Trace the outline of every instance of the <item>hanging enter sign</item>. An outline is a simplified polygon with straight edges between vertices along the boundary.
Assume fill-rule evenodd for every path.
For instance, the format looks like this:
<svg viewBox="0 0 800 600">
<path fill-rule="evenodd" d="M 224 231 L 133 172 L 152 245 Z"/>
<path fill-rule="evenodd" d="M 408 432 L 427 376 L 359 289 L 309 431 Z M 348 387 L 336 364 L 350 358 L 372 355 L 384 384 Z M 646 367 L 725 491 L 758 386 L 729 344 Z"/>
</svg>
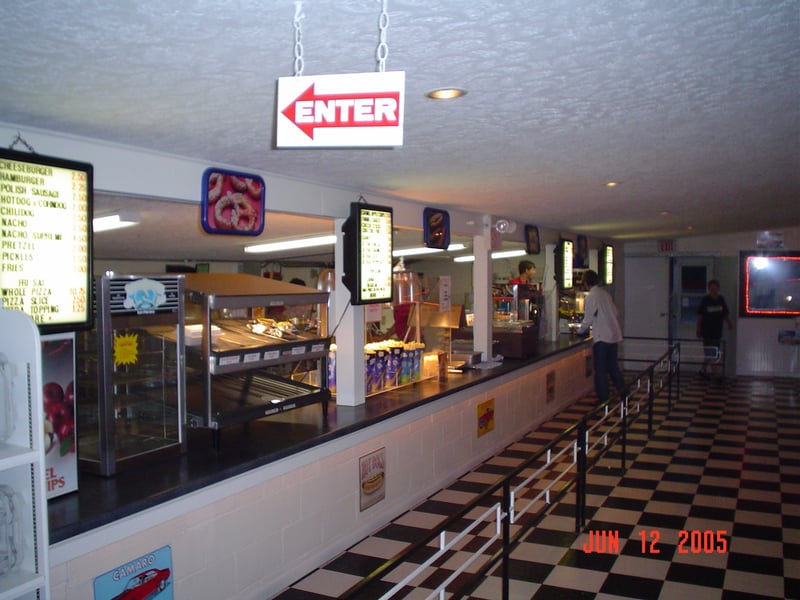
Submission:
<svg viewBox="0 0 800 600">
<path fill-rule="evenodd" d="M 279 78 L 276 121 L 277 147 L 388 147 L 403 146 L 403 112 L 405 73 L 401 71 L 352 74 L 291 77 Z"/>
</svg>

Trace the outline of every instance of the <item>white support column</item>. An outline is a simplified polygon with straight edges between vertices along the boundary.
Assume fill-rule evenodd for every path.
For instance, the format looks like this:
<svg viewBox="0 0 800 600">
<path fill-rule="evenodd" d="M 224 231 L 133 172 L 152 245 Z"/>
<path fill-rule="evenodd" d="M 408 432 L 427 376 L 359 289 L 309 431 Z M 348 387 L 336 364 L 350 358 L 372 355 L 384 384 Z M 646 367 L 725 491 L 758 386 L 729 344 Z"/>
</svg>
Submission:
<svg viewBox="0 0 800 600">
<path fill-rule="evenodd" d="M 492 325 L 493 307 L 491 294 L 492 278 L 491 251 L 491 215 L 483 215 L 481 233 L 473 237 L 473 247 L 475 259 L 473 264 L 474 298 L 474 324 L 473 328 L 474 344 L 474 351 L 481 352 L 483 361 L 491 360 Z"/>
<path fill-rule="evenodd" d="M 335 334 L 337 348 L 336 357 L 336 404 L 346 406 L 355 406 L 365 403 L 365 383 L 364 379 L 365 367 L 363 346 L 365 338 L 364 306 L 350 306 L 350 292 L 342 282 L 344 259 L 342 226 L 346 219 L 336 218 L 335 223 L 335 231 L 337 238 L 335 249 L 336 287 L 333 292 L 332 313 L 329 317 L 332 327 L 338 327 Z"/>
<path fill-rule="evenodd" d="M 558 312 L 559 298 L 559 294 L 555 274 L 555 257 L 556 245 L 552 244 L 547 244 L 545 248 L 546 259 L 544 260 L 546 265 L 542 279 L 542 293 L 544 301 L 543 309 L 544 313 L 542 321 L 540 322 L 540 338 L 550 341 L 557 341 L 559 333 L 559 316 Z M 545 327 L 541 327 L 542 322 Z"/>
</svg>

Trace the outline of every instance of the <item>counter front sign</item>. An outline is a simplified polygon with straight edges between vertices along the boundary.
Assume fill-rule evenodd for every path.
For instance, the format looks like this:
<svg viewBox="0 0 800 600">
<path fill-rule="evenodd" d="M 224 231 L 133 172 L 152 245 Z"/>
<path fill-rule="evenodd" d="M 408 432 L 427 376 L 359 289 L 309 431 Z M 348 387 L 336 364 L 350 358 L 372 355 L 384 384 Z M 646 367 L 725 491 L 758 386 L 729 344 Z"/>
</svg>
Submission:
<svg viewBox="0 0 800 600">
<path fill-rule="evenodd" d="M 73 330 L 91 325 L 91 210 L 93 169 L 91 165 L 29 153 L 0 149 L 0 276 L 0 295 L 4 308 L 18 310 L 30 315 L 44 333 Z"/>
<path fill-rule="evenodd" d="M 303 147 L 386 147 L 403 146 L 404 71 L 279 78 L 276 122 L 277 144 L 278 148 Z"/>
<path fill-rule="evenodd" d="M 170 545 L 158 549 L 133 559 L 95 578 L 93 583 L 94 591 L 94 600 L 141 599 L 173 600 L 173 587 L 174 580 L 171 549 Z"/>
</svg>

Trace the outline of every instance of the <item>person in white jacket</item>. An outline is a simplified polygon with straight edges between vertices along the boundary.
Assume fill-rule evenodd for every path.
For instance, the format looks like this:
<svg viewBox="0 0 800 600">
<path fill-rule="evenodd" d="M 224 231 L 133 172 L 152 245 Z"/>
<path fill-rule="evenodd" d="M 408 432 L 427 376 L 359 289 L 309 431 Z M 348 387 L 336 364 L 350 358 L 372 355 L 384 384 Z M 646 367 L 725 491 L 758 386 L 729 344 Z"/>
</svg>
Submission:
<svg viewBox="0 0 800 600">
<path fill-rule="evenodd" d="M 624 378 L 618 364 L 618 344 L 622 341 L 623 336 L 619 313 L 609 292 L 599 285 L 599 276 L 594 270 L 587 270 L 584 275 L 584 282 L 590 291 L 585 299 L 583 320 L 578 330 L 579 335 L 587 333 L 591 327 L 593 346 L 593 361 L 595 390 L 599 405 L 606 402 L 609 396 L 609 377 L 620 394 L 625 386 Z"/>
</svg>

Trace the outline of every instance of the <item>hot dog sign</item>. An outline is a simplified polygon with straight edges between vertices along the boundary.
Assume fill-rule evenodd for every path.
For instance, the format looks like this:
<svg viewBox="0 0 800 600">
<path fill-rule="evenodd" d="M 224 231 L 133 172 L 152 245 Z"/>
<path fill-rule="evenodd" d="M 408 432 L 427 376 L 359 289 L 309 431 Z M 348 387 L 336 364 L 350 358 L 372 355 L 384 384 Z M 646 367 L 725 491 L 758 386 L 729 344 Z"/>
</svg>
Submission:
<svg viewBox="0 0 800 600">
<path fill-rule="evenodd" d="M 377 503 L 385 497 L 386 457 L 386 448 L 384 447 L 359 458 L 359 484 L 360 510 L 362 511 Z"/>
<path fill-rule="evenodd" d="M 403 146 L 404 71 L 279 78 L 276 121 L 277 147 L 386 147 Z"/>
</svg>

